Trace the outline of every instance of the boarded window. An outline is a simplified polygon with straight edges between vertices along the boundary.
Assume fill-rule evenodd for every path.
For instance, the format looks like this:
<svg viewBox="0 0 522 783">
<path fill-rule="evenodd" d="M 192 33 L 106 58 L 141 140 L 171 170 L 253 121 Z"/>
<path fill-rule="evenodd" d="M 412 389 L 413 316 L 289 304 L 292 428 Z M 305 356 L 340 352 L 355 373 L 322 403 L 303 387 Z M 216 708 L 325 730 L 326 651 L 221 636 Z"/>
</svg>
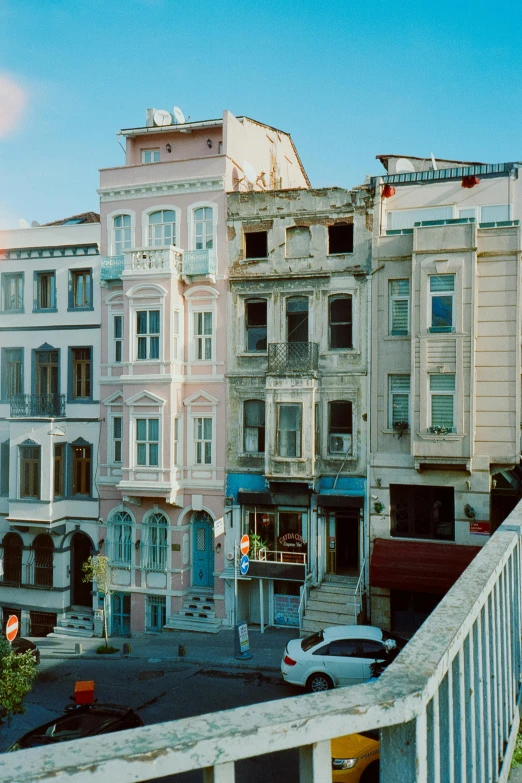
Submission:
<svg viewBox="0 0 522 783">
<path fill-rule="evenodd" d="M 291 227 L 286 230 L 286 258 L 297 258 L 308 257 L 310 254 L 310 231 L 308 227 Z"/>
</svg>

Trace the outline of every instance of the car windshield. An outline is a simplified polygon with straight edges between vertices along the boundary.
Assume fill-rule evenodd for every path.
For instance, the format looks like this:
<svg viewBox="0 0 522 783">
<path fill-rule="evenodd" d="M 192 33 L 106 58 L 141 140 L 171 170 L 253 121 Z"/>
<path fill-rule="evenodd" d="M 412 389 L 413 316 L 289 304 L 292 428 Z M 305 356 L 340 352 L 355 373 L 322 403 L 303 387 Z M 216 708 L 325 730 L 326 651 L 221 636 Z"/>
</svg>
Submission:
<svg viewBox="0 0 522 783">
<path fill-rule="evenodd" d="M 301 642 L 301 647 L 303 651 L 307 651 L 317 644 L 324 640 L 324 635 L 322 630 L 318 632 L 313 634 L 305 638 Z"/>
<path fill-rule="evenodd" d="M 115 721 L 115 716 L 108 713 L 75 713 L 59 719 L 54 723 L 37 729 L 18 742 L 24 747 L 31 747 L 50 743 L 67 741 L 81 738 L 102 732 Z"/>
</svg>

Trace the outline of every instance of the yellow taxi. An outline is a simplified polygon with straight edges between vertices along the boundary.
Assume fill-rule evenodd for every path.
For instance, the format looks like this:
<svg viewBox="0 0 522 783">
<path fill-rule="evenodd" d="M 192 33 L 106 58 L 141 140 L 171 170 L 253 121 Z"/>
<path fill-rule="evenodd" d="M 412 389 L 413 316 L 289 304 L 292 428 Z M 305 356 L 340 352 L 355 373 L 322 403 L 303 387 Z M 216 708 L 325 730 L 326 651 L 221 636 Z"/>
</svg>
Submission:
<svg viewBox="0 0 522 783">
<path fill-rule="evenodd" d="M 380 755 L 379 732 L 373 730 L 357 734 L 345 735 L 331 741 L 332 769 L 332 783 L 379 783 L 379 761 Z"/>
</svg>

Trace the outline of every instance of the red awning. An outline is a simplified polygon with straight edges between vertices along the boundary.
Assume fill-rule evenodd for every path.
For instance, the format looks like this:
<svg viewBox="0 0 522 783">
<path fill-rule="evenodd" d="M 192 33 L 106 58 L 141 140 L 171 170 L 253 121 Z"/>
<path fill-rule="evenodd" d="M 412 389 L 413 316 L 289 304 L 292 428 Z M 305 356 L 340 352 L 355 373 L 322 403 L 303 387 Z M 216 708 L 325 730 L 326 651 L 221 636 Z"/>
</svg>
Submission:
<svg viewBox="0 0 522 783">
<path fill-rule="evenodd" d="M 445 594 L 457 580 L 482 547 L 392 539 L 376 539 L 371 559 L 370 572 L 370 582 L 371 586 L 407 591 Z"/>
</svg>

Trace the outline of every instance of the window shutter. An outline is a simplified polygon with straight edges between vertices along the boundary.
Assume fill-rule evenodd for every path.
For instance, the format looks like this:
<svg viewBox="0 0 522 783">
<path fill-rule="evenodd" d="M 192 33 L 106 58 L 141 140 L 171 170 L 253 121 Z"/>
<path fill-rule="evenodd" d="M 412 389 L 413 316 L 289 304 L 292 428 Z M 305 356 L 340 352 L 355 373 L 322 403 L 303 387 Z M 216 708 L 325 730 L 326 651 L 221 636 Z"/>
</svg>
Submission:
<svg viewBox="0 0 522 783">
<path fill-rule="evenodd" d="M 430 389 L 432 392 L 436 391 L 455 392 L 455 374 L 444 374 L 434 374 L 430 375 Z"/>
<path fill-rule="evenodd" d="M 409 300 L 401 299 L 403 300 L 393 300 L 392 305 L 392 335 L 408 335 Z"/>
<path fill-rule="evenodd" d="M 441 292 L 454 291 L 455 287 L 455 275 L 451 274 L 447 275 L 430 276 L 430 292 Z"/>
</svg>

